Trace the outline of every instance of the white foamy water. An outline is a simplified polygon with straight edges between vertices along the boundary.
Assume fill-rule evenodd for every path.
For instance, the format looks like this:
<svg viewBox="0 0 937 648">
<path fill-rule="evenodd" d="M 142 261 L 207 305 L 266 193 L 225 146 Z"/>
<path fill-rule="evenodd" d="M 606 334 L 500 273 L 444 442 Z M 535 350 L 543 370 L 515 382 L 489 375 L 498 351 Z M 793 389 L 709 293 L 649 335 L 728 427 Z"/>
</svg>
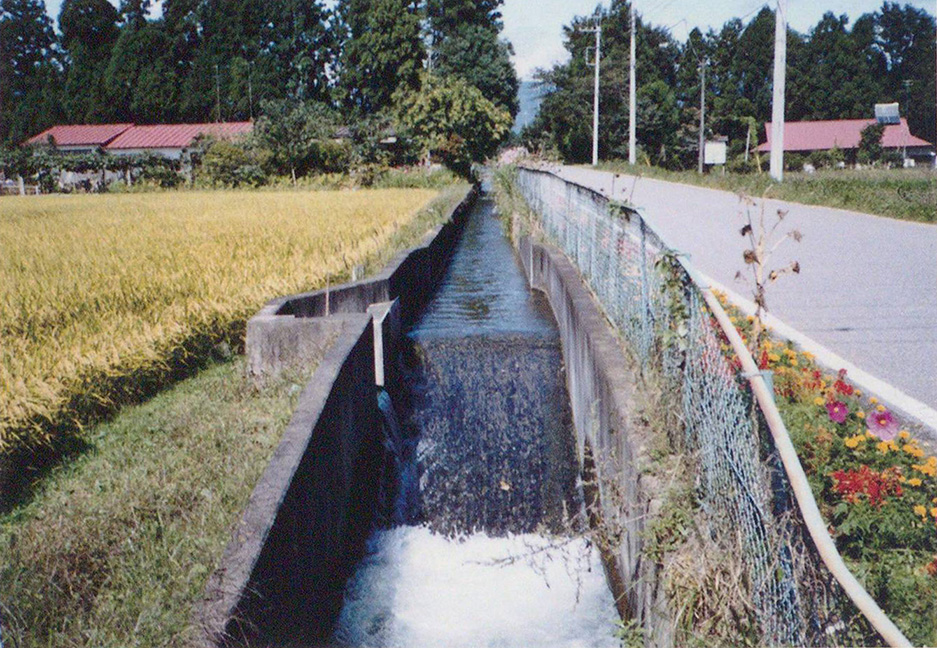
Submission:
<svg viewBox="0 0 937 648">
<path fill-rule="evenodd" d="M 581 537 L 564 541 L 562 546 L 552 546 L 550 540 L 538 535 L 521 535 L 496 539 L 476 533 L 456 541 L 432 533 L 424 527 L 400 527 L 376 533 L 365 557 L 347 587 L 344 605 L 334 638 L 344 645 L 375 648 L 420 647 L 525 647 L 602 648 L 620 645 L 613 636 L 617 615 L 597 553 Z"/>
</svg>

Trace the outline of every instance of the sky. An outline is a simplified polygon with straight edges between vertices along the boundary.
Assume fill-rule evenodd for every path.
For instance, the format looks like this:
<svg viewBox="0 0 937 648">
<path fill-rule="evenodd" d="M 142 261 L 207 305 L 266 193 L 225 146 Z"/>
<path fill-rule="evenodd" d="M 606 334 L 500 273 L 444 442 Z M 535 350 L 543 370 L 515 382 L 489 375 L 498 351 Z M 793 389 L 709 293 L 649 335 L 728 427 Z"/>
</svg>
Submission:
<svg viewBox="0 0 937 648">
<path fill-rule="evenodd" d="M 562 28 L 569 23 L 574 16 L 591 14 L 597 5 L 596 0 L 505 0 L 503 11 L 505 28 L 504 36 L 514 44 L 515 54 L 514 63 L 520 78 L 530 78 L 534 70 L 541 67 L 547 68 L 565 59 Z M 683 41 L 694 26 L 705 32 L 711 27 L 718 30 L 727 20 L 737 16 L 747 23 L 766 3 L 762 0 L 634 0 L 636 9 L 645 22 L 669 28 L 676 39 Z M 790 27 L 805 33 L 815 25 L 826 11 L 847 15 L 853 20 L 882 6 L 882 0 L 788 0 L 788 20 Z M 925 9 L 932 15 L 937 14 L 937 0 L 898 0 L 902 3 Z M 54 17 L 58 15 L 61 0 L 47 0 L 48 11 Z"/>
</svg>

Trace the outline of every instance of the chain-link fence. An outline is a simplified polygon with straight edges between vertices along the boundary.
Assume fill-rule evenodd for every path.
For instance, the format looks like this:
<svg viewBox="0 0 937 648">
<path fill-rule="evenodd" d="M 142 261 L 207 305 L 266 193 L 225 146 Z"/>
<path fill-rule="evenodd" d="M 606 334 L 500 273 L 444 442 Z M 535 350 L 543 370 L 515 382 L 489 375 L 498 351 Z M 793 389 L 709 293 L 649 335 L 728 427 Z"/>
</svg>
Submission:
<svg viewBox="0 0 937 648">
<path fill-rule="evenodd" d="M 566 181 L 550 172 L 519 168 L 516 182 L 547 238 L 563 249 L 575 264 L 613 322 L 643 364 L 650 364 L 681 393 L 686 445 L 700 457 L 697 484 L 702 507 L 723 532 L 737 532 L 741 538 L 753 603 L 758 613 L 763 643 L 774 645 L 828 644 L 837 640 L 830 634 L 838 619 L 835 587 L 804 540 L 783 472 L 779 469 L 770 438 L 753 409 L 749 388 L 722 351 L 725 340 L 699 289 L 664 241 L 645 223 L 640 214 L 590 189 Z"/>
</svg>

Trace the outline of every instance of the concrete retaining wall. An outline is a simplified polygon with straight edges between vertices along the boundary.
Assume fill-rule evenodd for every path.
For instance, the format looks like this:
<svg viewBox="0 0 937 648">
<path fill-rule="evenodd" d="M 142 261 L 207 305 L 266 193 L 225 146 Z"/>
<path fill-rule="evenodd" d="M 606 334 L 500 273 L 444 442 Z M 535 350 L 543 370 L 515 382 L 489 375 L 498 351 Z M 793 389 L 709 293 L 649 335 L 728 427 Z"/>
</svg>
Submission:
<svg viewBox="0 0 937 648">
<path fill-rule="evenodd" d="M 249 501 L 220 564 L 210 580 L 201 619 L 207 646 L 263 645 L 295 645 L 296 641 L 313 643 L 327 633 L 340 609 L 344 584 L 362 553 L 378 503 L 383 454 L 381 423 L 374 382 L 374 338 L 370 314 L 346 318 L 345 328 L 322 361 L 302 394 L 282 440 Z"/>
<path fill-rule="evenodd" d="M 605 523 L 624 531 L 619 551 L 605 556 L 607 574 L 623 620 L 636 619 L 643 629 L 646 644 L 650 646 L 673 645 L 672 623 L 667 604 L 657 583 L 657 566 L 642 556 L 645 526 L 661 505 L 657 498 L 662 486 L 648 471 L 652 463 L 647 446 L 647 429 L 635 416 L 635 390 L 637 371 L 625 355 L 606 318 L 602 315 L 576 269 L 560 250 L 524 239 L 519 240 L 519 257 L 532 287 L 544 292 L 550 301 L 560 332 L 581 465 L 585 473 L 595 472 L 600 507 Z"/>
</svg>

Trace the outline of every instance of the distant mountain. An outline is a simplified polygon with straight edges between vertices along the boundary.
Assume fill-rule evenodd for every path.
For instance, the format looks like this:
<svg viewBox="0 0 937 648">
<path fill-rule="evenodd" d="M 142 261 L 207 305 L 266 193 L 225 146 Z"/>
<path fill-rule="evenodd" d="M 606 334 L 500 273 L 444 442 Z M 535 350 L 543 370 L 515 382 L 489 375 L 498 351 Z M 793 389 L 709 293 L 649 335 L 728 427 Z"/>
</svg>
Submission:
<svg viewBox="0 0 937 648">
<path fill-rule="evenodd" d="M 534 81 L 521 81 L 518 92 L 519 106 L 519 111 L 516 117 L 513 132 L 519 132 L 534 120 L 539 110 L 542 99 L 546 89 L 538 83 Z"/>
</svg>

